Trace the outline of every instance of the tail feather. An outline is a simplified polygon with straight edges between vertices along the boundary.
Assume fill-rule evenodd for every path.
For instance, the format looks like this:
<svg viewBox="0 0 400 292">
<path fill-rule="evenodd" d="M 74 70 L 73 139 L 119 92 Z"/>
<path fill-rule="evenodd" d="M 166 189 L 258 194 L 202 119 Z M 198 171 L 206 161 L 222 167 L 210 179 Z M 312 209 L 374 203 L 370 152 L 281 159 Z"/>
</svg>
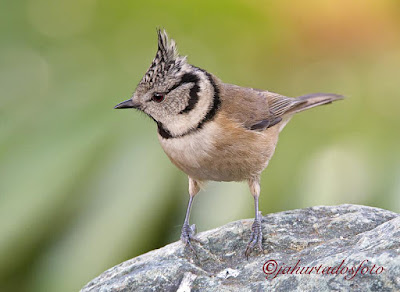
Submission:
<svg viewBox="0 0 400 292">
<path fill-rule="evenodd" d="M 300 112 L 317 106 L 331 103 L 334 101 L 339 100 L 344 98 L 344 96 L 336 94 L 320 93 L 312 93 L 314 94 L 309 94 L 298 97 L 294 99 L 298 101 L 304 101 L 299 103 L 293 107 L 285 113 L 292 114 Z"/>
</svg>

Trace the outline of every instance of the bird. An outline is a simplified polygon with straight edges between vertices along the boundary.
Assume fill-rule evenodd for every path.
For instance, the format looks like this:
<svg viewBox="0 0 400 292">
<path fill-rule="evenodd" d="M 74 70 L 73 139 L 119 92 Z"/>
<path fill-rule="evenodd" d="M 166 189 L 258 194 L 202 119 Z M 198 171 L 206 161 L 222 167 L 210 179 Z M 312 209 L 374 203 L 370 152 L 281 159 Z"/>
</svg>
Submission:
<svg viewBox="0 0 400 292">
<path fill-rule="evenodd" d="M 263 253 L 263 237 L 261 225 L 262 214 L 259 210 L 260 178 L 262 171 L 267 167 L 276 147 L 279 134 L 293 116 L 295 114 L 317 106 L 331 103 L 344 98 L 341 94 L 317 93 L 304 95 L 294 98 L 263 90 L 248 88 L 222 82 L 219 78 L 205 70 L 188 63 L 187 57 L 179 54 L 175 41 L 169 37 L 165 29 L 157 28 L 158 46 L 156 55 L 147 71 L 137 86 L 131 98 L 116 105 L 114 109 L 135 109 L 145 113 L 157 124 L 158 139 L 165 153 L 173 164 L 188 176 L 188 185 L 189 199 L 180 238 L 183 243 L 194 251 L 192 243 L 199 241 L 195 235 L 195 224 L 190 225 L 189 221 L 193 200 L 207 181 L 242 181 L 247 182 L 254 201 L 255 218 L 251 227 L 251 234 L 245 250 L 247 258 L 257 247 Z"/>
</svg>

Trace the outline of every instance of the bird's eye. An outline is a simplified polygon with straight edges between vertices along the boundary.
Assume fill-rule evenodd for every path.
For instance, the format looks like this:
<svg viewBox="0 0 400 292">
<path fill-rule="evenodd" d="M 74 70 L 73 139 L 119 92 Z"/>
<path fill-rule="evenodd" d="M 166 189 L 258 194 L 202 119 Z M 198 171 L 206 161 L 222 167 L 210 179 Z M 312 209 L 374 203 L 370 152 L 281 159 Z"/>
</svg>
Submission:
<svg viewBox="0 0 400 292">
<path fill-rule="evenodd" d="M 154 101 L 158 103 L 162 102 L 164 100 L 165 96 L 164 94 L 160 93 L 154 93 L 152 99 Z"/>
</svg>

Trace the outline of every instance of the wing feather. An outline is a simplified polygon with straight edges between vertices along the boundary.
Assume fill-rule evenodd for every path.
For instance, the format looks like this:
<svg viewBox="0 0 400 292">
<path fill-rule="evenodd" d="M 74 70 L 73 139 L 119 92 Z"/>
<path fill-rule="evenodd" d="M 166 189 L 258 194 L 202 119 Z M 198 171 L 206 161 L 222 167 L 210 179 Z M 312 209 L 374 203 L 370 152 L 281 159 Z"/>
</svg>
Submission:
<svg viewBox="0 0 400 292">
<path fill-rule="evenodd" d="M 282 121 L 282 117 L 286 112 L 307 101 L 291 98 L 271 92 L 259 90 L 251 88 L 245 88 L 229 84 L 224 84 L 224 94 L 222 98 L 222 103 L 225 113 L 232 119 L 241 124 L 246 128 L 251 130 L 260 131 L 273 126 Z"/>
</svg>

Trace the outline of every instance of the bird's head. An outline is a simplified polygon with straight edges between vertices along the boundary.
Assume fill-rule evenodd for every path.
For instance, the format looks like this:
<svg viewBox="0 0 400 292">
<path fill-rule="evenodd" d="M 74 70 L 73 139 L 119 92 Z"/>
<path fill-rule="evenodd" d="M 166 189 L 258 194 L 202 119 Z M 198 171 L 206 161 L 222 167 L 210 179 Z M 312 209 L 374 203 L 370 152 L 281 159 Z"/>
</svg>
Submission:
<svg viewBox="0 0 400 292">
<path fill-rule="evenodd" d="M 197 127 L 206 116 L 214 104 L 214 96 L 217 89 L 214 81 L 210 74 L 198 68 L 187 63 L 186 58 L 179 55 L 174 40 L 169 40 L 167 33 L 158 29 L 158 49 L 155 57 L 151 65 L 140 82 L 131 98 L 115 106 L 116 109 L 130 108 L 134 108 L 142 111 L 152 118 L 158 124 L 159 132 L 162 136 L 180 136 Z"/>
</svg>

